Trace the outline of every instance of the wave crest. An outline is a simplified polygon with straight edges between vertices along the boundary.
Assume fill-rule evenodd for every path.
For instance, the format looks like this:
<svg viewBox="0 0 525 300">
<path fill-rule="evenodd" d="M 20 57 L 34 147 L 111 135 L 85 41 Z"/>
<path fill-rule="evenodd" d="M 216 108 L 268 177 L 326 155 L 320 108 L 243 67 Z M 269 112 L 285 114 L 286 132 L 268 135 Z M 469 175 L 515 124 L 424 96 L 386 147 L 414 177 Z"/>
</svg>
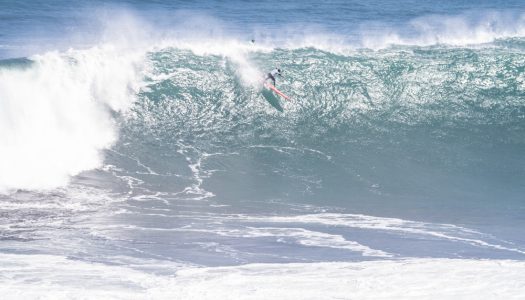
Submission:
<svg viewBox="0 0 525 300">
<path fill-rule="evenodd" d="M 0 69 L 0 134 L 3 138 L 0 142 L 0 192 L 5 193 L 18 189 L 47 189 L 66 184 L 69 176 L 99 166 L 101 162 L 99 151 L 110 146 L 117 139 L 116 126 L 110 111 L 124 112 L 131 106 L 137 85 L 137 69 L 140 57 L 135 54 L 126 54 L 113 47 L 97 47 L 82 51 L 70 50 L 64 53 L 52 52 L 32 57 L 32 63 L 21 68 L 16 66 Z"/>
</svg>

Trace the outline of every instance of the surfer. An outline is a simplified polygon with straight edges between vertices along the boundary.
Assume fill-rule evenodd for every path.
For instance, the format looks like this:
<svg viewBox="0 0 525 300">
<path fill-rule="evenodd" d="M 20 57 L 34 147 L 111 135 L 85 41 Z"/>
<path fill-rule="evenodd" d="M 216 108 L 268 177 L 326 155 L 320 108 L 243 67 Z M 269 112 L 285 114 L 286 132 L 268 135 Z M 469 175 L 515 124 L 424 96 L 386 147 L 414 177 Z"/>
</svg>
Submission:
<svg viewBox="0 0 525 300">
<path fill-rule="evenodd" d="M 278 75 L 282 77 L 282 73 L 281 69 L 275 68 L 266 75 L 265 82 L 269 79 L 271 80 L 274 86 L 276 85 L 276 81 L 275 76 Z"/>
<path fill-rule="evenodd" d="M 282 78 L 282 70 L 278 68 L 275 68 L 267 74 L 264 80 L 264 87 L 271 90 L 280 96 L 290 101 L 290 97 L 286 96 L 284 93 L 277 89 L 275 85 L 276 81 L 275 76 L 278 75 Z M 273 84 L 273 85 L 268 82 L 269 79 Z"/>
</svg>

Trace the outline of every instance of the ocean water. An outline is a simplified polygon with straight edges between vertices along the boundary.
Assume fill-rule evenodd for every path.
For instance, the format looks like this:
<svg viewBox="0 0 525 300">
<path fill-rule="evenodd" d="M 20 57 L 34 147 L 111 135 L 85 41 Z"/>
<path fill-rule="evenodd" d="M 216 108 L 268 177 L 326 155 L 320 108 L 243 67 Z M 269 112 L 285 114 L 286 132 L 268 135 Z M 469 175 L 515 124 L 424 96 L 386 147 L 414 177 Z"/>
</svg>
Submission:
<svg viewBox="0 0 525 300">
<path fill-rule="evenodd" d="M 0 1 L 0 290 L 7 299 L 471 299 L 483 296 L 492 299 L 519 299 L 525 292 L 525 9 L 524 1 L 162 1 Z M 274 67 L 282 68 L 284 76 L 276 84 L 291 100 L 263 98 L 262 79 Z"/>
</svg>

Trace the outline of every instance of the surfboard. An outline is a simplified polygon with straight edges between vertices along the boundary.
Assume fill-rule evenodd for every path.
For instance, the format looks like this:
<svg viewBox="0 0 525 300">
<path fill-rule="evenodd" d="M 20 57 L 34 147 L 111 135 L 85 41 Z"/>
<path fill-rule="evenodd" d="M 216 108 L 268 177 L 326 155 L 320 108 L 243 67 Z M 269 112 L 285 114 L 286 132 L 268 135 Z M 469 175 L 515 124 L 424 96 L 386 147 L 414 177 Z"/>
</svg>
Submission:
<svg viewBox="0 0 525 300">
<path fill-rule="evenodd" d="M 276 87 L 269 83 L 266 83 L 265 86 L 270 89 L 274 91 L 277 94 L 287 100 L 291 100 L 289 96 L 286 95 L 277 89 Z"/>
</svg>

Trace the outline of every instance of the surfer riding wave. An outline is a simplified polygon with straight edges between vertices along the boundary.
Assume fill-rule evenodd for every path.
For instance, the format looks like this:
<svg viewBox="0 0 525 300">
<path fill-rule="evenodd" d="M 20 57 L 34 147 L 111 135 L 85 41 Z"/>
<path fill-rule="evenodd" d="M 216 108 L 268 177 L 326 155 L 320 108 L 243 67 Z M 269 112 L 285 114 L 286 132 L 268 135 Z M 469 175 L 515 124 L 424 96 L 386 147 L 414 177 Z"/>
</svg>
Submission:
<svg viewBox="0 0 525 300">
<path fill-rule="evenodd" d="M 275 76 L 278 75 L 282 78 L 282 70 L 278 68 L 275 68 L 267 74 L 264 80 L 264 87 L 271 90 L 280 96 L 290 101 L 290 97 L 289 97 L 275 87 L 276 83 L 276 79 Z M 271 81 L 272 84 L 271 84 L 267 81 Z"/>
</svg>

